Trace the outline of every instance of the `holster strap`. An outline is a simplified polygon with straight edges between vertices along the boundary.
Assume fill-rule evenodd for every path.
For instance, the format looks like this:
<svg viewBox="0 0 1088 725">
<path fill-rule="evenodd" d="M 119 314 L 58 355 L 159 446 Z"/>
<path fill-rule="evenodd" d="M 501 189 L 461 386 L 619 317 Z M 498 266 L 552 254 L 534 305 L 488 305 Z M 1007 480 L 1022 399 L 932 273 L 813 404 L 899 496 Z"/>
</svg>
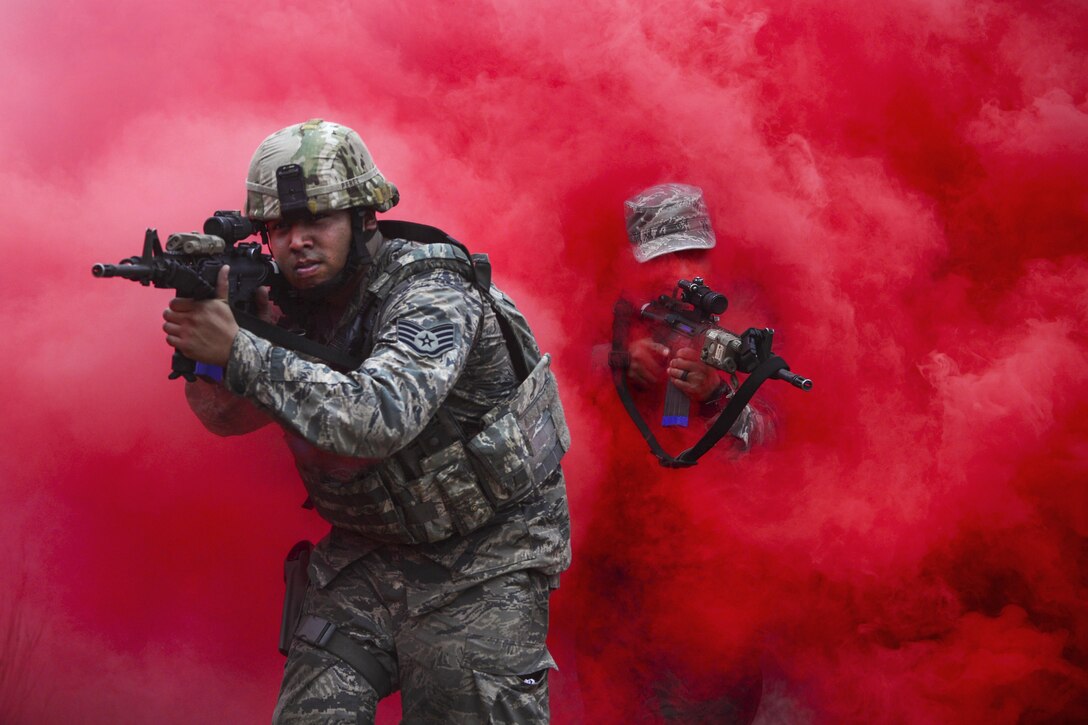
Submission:
<svg viewBox="0 0 1088 725">
<path fill-rule="evenodd" d="M 374 655 L 367 651 L 365 647 L 337 629 L 336 625 L 328 620 L 311 615 L 303 617 L 295 634 L 298 638 L 339 658 L 348 664 L 375 689 L 380 699 L 390 694 L 393 690 L 390 678 L 386 670 Z"/>
</svg>

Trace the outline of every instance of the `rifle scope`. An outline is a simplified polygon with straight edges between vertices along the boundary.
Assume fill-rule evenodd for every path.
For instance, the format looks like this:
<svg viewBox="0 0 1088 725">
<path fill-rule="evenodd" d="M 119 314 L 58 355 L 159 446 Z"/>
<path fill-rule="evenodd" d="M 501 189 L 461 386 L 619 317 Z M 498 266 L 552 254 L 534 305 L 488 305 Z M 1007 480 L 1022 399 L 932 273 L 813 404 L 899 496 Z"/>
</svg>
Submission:
<svg viewBox="0 0 1088 725">
<path fill-rule="evenodd" d="M 240 240 L 252 235 L 257 232 L 256 225 L 250 220 L 237 211 L 225 211 L 219 210 L 205 221 L 203 228 L 205 234 L 217 236 L 225 241 L 228 247 Z"/>
<path fill-rule="evenodd" d="M 727 309 L 728 301 L 725 295 L 714 291 L 706 285 L 702 277 L 695 277 L 692 281 L 682 279 L 678 281 L 678 287 L 681 291 L 681 297 L 683 301 L 691 305 L 697 310 L 709 315 L 721 315 Z"/>
</svg>

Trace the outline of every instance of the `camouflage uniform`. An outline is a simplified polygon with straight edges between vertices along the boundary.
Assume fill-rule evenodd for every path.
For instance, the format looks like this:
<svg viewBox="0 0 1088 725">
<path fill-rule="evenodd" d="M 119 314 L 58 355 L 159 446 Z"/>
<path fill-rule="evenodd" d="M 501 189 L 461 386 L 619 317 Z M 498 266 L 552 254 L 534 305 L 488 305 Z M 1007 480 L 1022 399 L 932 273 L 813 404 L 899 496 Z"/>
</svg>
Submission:
<svg viewBox="0 0 1088 725">
<path fill-rule="evenodd" d="M 636 260 L 641 263 L 686 250 L 703 250 L 715 248 L 717 242 L 702 189 L 688 184 L 666 183 L 644 189 L 625 201 L 624 210 L 626 231 Z M 774 440 L 774 421 L 770 411 L 757 404 L 747 404 L 729 431 L 740 450 L 747 451 L 753 446 L 768 444 Z M 696 408 L 699 416 L 706 420 L 714 420 L 725 408 L 734 392 L 722 383 L 710 398 Z"/>
<path fill-rule="evenodd" d="M 545 646 L 549 591 L 570 562 L 569 525 L 563 477 L 558 471 L 525 500 L 475 530 L 429 542 L 403 544 L 382 529 L 371 532 L 336 525 L 314 550 L 304 613 L 329 620 L 378 658 L 402 696 L 405 722 L 547 722 L 548 712 L 546 670 L 554 665 Z M 335 520 L 338 497 L 364 481 L 377 465 L 418 437 L 441 410 L 470 432 L 479 427 L 480 416 L 511 396 L 518 384 L 495 314 L 466 279 L 453 271 L 441 269 L 412 277 L 393 290 L 377 317 L 373 350 L 358 370 L 343 374 L 242 330 L 236 337 L 226 370 L 225 387 L 272 413 L 283 429 L 303 480 L 320 513 Z M 296 639 L 291 646 L 275 722 L 371 722 L 379 695 L 350 666 L 329 653 Z M 357 343 L 369 283 L 378 278 L 394 256 L 415 244 L 386 240 L 340 321 L 330 329 L 310 330 L 319 339 L 343 341 L 350 350 Z M 433 345 L 421 341 L 418 330 L 439 330 Z"/>
<path fill-rule="evenodd" d="M 724 723 L 744 725 L 754 720 L 763 693 L 759 651 L 734 653 L 729 642 L 711 632 L 700 641 L 699 653 L 679 652 L 674 640 L 655 636 L 662 614 L 645 603 L 637 593 L 650 587 L 669 589 L 700 565 L 678 557 L 675 565 L 648 578 L 640 562 L 624 559 L 623 552 L 631 542 L 598 535 L 601 530 L 614 531 L 590 522 L 586 530 L 590 533 L 580 550 L 582 571 L 608 572 L 612 588 L 635 593 L 619 603 L 599 593 L 600 587 L 588 584 L 575 596 L 589 608 L 604 609 L 604 622 L 578 629 L 580 667 L 590 673 L 582 682 L 588 720 L 637 723 Z M 625 201 L 625 221 L 634 256 L 639 263 L 662 264 L 653 261 L 684 250 L 703 250 L 715 247 L 716 239 L 701 188 L 683 184 L 665 184 L 648 188 Z M 753 447 L 770 443 L 775 421 L 757 404 L 748 404 L 729 430 L 730 442 L 700 460 L 699 469 L 709 465 L 708 486 L 731 473 L 722 453 L 734 458 Z M 654 486 L 634 489 L 624 481 L 603 491 L 597 510 L 607 520 L 639 516 L 647 505 L 658 505 L 662 490 Z M 654 545 L 681 552 L 685 540 L 673 532 L 688 532 L 693 524 L 681 508 L 665 506 L 656 511 Z M 694 412 L 708 425 L 722 413 L 733 393 L 723 382 L 709 400 L 694 406 Z M 600 694 L 615 691 L 615 681 L 622 681 L 628 696 L 609 703 Z M 610 654 L 636 645 L 641 651 L 637 662 Z M 661 403 L 661 389 L 643 390 L 645 402 Z M 672 286 L 676 278 L 661 278 L 660 284 Z M 722 602 L 722 612 L 730 611 L 730 602 Z M 691 627 L 703 626 L 704 622 L 691 621 Z M 650 329 L 640 330 L 648 340 Z M 600 348 L 610 352 L 610 344 Z"/>
<path fill-rule="evenodd" d="M 377 702 L 387 691 L 401 690 L 405 723 L 545 722 L 548 718 L 547 672 L 554 664 L 545 646 L 549 594 L 570 562 L 569 522 L 563 476 L 557 462 L 570 441 L 547 362 L 503 295 L 474 271 L 466 277 L 467 258 L 449 243 L 426 244 L 372 235 L 365 214 L 390 210 L 399 200 L 399 190 L 381 174 L 359 136 L 347 127 L 315 119 L 270 134 L 254 153 L 247 179 L 246 217 L 278 223 L 341 210 L 351 214 L 352 240 L 348 263 L 333 282 L 337 294 L 286 296 L 287 324 L 314 341 L 364 361 L 344 373 L 243 330 L 234 339 L 222 386 L 253 403 L 281 426 L 314 507 L 333 527 L 310 555 L 303 616 L 291 644 L 274 721 L 281 723 L 373 722 Z M 220 434 L 243 433 L 261 425 L 215 391 L 188 388 L 190 405 L 210 429 Z M 309 636 L 309 624 L 316 621 L 348 648 Z M 513 326 L 515 343 L 502 335 L 495 309 Z M 555 423 L 544 437 L 539 427 L 518 427 L 534 420 Z M 508 343 L 520 351 L 515 366 Z M 516 374 L 522 363 L 535 369 Z"/>
</svg>

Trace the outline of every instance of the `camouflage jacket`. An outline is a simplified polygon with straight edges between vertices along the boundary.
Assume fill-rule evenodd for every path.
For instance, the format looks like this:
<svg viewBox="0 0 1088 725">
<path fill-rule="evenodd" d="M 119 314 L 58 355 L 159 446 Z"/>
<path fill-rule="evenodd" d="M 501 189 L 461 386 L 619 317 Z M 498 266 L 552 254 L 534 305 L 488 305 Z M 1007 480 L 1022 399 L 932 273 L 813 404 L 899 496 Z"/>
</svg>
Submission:
<svg viewBox="0 0 1088 725">
<path fill-rule="evenodd" d="M 392 290 L 376 315 L 370 353 L 358 369 L 343 373 L 242 330 L 235 338 L 223 383 L 228 390 L 253 402 L 281 424 L 301 477 L 321 514 L 332 521 L 338 495 L 365 479 L 376 466 L 414 441 L 441 412 L 470 434 L 480 429 L 480 416 L 508 398 L 518 385 L 495 313 L 466 278 L 448 269 L 434 269 L 408 278 Z M 563 476 L 559 472 L 515 508 L 503 511 L 481 528 L 432 543 L 392 543 L 379 532 L 336 525 L 315 551 L 311 572 L 319 586 L 327 584 L 344 567 L 376 548 L 390 547 L 431 573 L 435 586 L 408 594 L 409 606 L 418 611 L 440 605 L 459 590 L 506 571 L 531 567 L 555 576 L 570 563 L 569 522 Z M 322 342 L 334 340 L 353 350 L 364 333 L 361 322 L 368 311 L 366 289 L 392 260 L 392 248 L 401 251 L 413 243 L 386 239 L 343 317 L 330 329 L 309 331 Z M 375 503 L 387 507 L 379 493 Z"/>
</svg>

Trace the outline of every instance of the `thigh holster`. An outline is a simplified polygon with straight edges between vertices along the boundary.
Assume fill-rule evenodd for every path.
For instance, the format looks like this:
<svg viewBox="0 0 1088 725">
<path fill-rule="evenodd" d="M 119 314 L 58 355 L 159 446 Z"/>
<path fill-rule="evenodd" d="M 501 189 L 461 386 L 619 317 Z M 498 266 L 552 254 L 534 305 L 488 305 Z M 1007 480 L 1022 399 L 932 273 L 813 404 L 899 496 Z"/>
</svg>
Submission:
<svg viewBox="0 0 1088 725">
<path fill-rule="evenodd" d="M 300 619 L 306 592 L 309 584 L 308 570 L 310 555 L 314 545 L 310 541 L 304 540 L 295 544 L 289 552 L 284 563 L 284 572 L 285 592 L 279 641 L 280 654 L 287 655 L 290 643 Z"/>
</svg>

